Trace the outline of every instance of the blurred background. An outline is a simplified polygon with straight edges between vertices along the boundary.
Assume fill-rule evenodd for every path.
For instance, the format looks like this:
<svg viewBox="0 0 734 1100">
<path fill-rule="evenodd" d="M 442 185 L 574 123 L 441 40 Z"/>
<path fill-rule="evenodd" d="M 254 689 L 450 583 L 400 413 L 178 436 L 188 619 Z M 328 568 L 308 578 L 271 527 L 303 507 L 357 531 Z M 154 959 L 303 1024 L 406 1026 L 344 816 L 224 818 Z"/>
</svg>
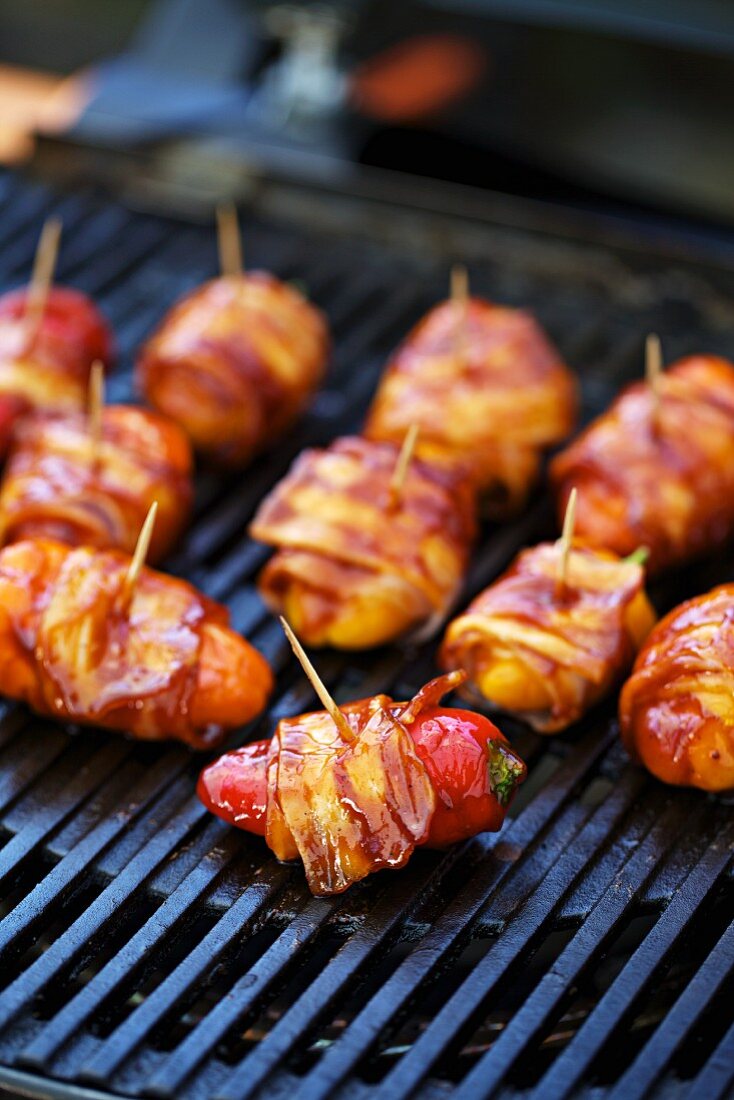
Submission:
<svg viewBox="0 0 734 1100">
<path fill-rule="evenodd" d="M 727 227 L 734 223 L 734 68 L 734 5 L 728 0 L 342 0 L 316 3 L 269 3 L 264 0 L 23 0 L 0 0 L 0 161 L 50 165 L 54 174 L 90 177 L 192 202 L 243 194 L 253 177 L 275 175 L 335 186 L 379 170 L 608 211 L 670 216 Z"/>
</svg>

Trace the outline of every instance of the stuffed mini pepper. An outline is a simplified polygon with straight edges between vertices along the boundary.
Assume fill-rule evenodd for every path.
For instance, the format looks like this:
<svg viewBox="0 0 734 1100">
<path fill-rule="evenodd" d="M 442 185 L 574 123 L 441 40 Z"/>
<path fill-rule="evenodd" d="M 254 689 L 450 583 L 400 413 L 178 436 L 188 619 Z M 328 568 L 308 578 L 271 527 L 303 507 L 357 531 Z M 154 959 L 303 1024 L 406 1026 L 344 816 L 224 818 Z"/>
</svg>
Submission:
<svg viewBox="0 0 734 1100">
<path fill-rule="evenodd" d="M 239 828 L 264 837 L 278 860 L 302 859 L 310 889 L 316 895 L 336 895 L 375 870 L 402 868 L 418 846 L 441 848 L 484 831 L 499 830 L 516 788 L 526 775 L 525 765 L 491 721 L 472 712 L 440 706 L 442 696 L 462 682 L 463 674 L 457 673 L 431 681 L 411 701 L 398 703 L 383 694 L 339 708 L 336 722 L 333 713 L 321 711 L 281 721 L 272 740 L 247 745 L 216 760 L 201 772 L 197 793 L 210 810 Z"/>
</svg>

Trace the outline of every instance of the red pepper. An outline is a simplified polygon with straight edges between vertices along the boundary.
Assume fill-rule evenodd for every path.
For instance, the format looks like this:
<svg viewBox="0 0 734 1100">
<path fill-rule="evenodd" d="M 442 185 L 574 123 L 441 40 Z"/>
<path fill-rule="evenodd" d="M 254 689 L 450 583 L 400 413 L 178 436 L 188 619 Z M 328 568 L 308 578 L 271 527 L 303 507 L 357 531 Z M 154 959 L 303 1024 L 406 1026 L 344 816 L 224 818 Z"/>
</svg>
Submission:
<svg viewBox="0 0 734 1100">
<path fill-rule="evenodd" d="M 25 322 L 28 306 L 28 288 L 22 288 L 0 295 L 0 362 L 21 360 L 27 370 L 47 379 L 38 398 L 32 399 L 22 393 L 7 392 L 0 397 L 0 459 L 4 456 L 10 444 L 13 429 L 19 419 L 36 408 L 51 411 L 63 408 L 68 400 L 67 386 L 78 389 L 80 409 L 83 405 L 91 366 L 98 359 L 108 366 L 113 356 L 112 336 L 108 326 L 92 301 L 81 292 L 64 287 L 52 287 L 48 293 L 37 329 L 28 337 Z M 65 395 L 63 405 L 57 406 L 58 395 L 55 391 L 56 376 Z"/>
<path fill-rule="evenodd" d="M 484 831 L 495 831 L 500 828 L 515 789 L 525 778 L 526 768 L 499 730 L 486 717 L 461 709 L 431 707 L 423 710 L 407 728 L 433 785 L 437 803 L 425 846 L 441 848 Z M 208 809 L 231 824 L 260 836 L 266 835 L 268 741 L 258 741 L 221 756 L 201 772 L 196 792 Z"/>
<path fill-rule="evenodd" d="M 48 346 L 54 345 L 59 350 L 61 363 L 66 363 L 71 357 L 79 360 L 88 368 L 97 359 L 108 365 L 113 357 L 112 337 L 109 327 L 94 303 L 82 292 L 70 288 L 55 286 L 49 290 L 36 339 Z M 28 288 L 20 288 L 0 295 L 0 322 L 20 320 L 26 315 Z"/>
<path fill-rule="evenodd" d="M 4 454 L 12 435 L 13 430 L 18 419 L 29 411 L 29 403 L 21 397 L 11 394 L 2 394 L 0 398 L 0 457 Z"/>
</svg>

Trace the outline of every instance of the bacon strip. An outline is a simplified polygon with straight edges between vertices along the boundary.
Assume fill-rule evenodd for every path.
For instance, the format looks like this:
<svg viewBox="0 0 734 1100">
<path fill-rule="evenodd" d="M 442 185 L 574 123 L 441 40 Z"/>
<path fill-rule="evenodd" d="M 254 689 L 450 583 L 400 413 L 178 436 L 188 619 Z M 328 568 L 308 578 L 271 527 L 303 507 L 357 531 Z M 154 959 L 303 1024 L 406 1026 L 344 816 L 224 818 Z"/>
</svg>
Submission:
<svg viewBox="0 0 734 1100">
<path fill-rule="evenodd" d="M 442 470 L 415 459 L 409 465 L 398 507 L 389 508 L 390 482 L 396 461 L 397 449 L 355 437 L 338 440 L 325 450 L 304 451 L 288 475 L 263 502 L 250 528 L 254 538 L 281 548 L 261 576 L 261 592 L 270 606 L 287 612 L 298 634 L 311 644 L 322 644 L 335 619 L 354 619 L 356 640 L 368 645 L 367 631 L 373 628 L 381 641 L 444 615 L 463 578 L 475 530 L 473 491 L 459 471 Z M 372 628 L 366 620 L 379 605 L 380 621 Z M 298 609 L 287 603 L 293 588 L 298 590 Z"/>
<path fill-rule="evenodd" d="M 198 747 L 217 742 L 223 730 L 212 723 L 193 721 L 204 631 L 228 625 L 227 609 L 203 596 L 186 582 L 143 568 L 129 603 L 121 601 L 121 592 L 131 559 L 122 553 L 84 548 L 73 549 L 48 539 L 17 543 L 0 551 L 0 692 L 26 702 L 40 714 L 122 730 L 144 739 L 174 737 Z"/>
<path fill-rule="evenodd" d="M 721 358 L 698 356 L 679 361 L 660 377 L 661 400 L 657 417 L 650 388 L 642 381 L 627 388 L 601 417 L 551 463 L 551 476 L 558 498 L 559 515 L 563 515 L 571 489 L 576 486 L 579 496 L 576 520 L 577 537 L 624 555 L 644 544 L 649 550 L 648 570 L 659 571 L 719 547 L 734 534 L 734 366 Z"/>
<path fill-rule="evenodd" d="M 557 576 L 560 549 L 557 544 L 543 544 L 520 554 L 508 571 L 474 600 L 465 613 L 449 623 L 439 657 L 443 668 L 466 668 L 474 693 L 518 714 L 540 732 L 551 733 L 566 728 L 603 696 L 628 667 L 643 638 L 654 622 L 654 614 L 644 594 L 642 567 L 632 562 L 621 562 L 611 554 L 575 547 L 569 555 L 566 584 L 559 590 Z"/>
<path fill-rule="evenodd" d="M 653 774 L 667 783 L 697 787 L 710 791 L 734 789 L 734 584 L 726 584 L 682 604 L 659 622 L 638 656 L 632 675 L 624 686 L 620 700 L 620 724 L 622 739 L 632 756 L 642 761 Z"/>
<path fill-rule="evenodd" d="M 565 439 L 573 427 L 576 414 L 575 386 L 571 374 L 531 315 L 470 298 L 464 313 L 456 302 L 444 302 L 430 311 L 408 336 L 389 363 L 368 416 L 365 433 L 369 438 L 399 443 L 412 423 L 420 425 L 419 453 L 430 459 L 449 462 L 458 460 L 468 465 L 485 497 L 499 508 L 517 509 L 523 502 L 537 476 L 542 450 Z"/>
<path fill-rule="evenodd" d="M 0 492 L 0 531 L 3 543 L 39 536 L 55 537 L 71 544 L 133 551 L 143 522 L 153 501 L 158 501 L 158 516 L 148 556 L 150 561 L 158 561 L 176 543 L 187 522 L 192 497 L 190 449 L 185 435 L 173 424 L 152 413 L 129 406 L 110 406 L 104 410 L 102 436 L 98 450 L 93 454 L 87 419 L 82 413 L 62 417 L 40 414 L 25 420 L 19 427 Z"/>
<path fill-rule="evenodd" d="M 409 703 L 395 703 L 386 696 L 376 696 L 342 708 L 355 735 L 354 741 L 345 741 L 327 712 L 318 712 L 280 721 L 273 739 L 268 762 L 267 842 L 279 860 L 302 858 L 311 892 L 320 896 L 340 893 L 375 870 L 403 867 L 418 844 L 426 840 L 436 805 L 435 790 L 406 728 L 423 708 L 439 703 L 441 697 L 464 679 L 458 673 L 433 680 Z"/>
<path fill-rule="evenodd" d="M 177 303 L 144 347 L 137 368 L 139 385 L 152 405 L 182 425 L 196 448 L 223 465 L 242 466 L 283 433 L 301 412 L 323 376 L 329 349 L 328 331 L 322 315 L 298 291 L 265 272 L 249 272 L 240 276 L 223 277 L 207 282 Z"/>
<path fill-rule="evenodd" d="M 109 365 L 112 357 L 112 340 L 104 320 L 90 299 L 75 290 L 56 286 L 50 289 L 38 330 L 29 334 L 26 322 L 28 291 L 24 288 L 0 296 L 0 455 L 4 454 L 10 442 L 12 428 L 21 415 L 33 410 L 60 412 L 74 412 L 84 408 L 90 369 L 95 359 Z"/>
</svg>

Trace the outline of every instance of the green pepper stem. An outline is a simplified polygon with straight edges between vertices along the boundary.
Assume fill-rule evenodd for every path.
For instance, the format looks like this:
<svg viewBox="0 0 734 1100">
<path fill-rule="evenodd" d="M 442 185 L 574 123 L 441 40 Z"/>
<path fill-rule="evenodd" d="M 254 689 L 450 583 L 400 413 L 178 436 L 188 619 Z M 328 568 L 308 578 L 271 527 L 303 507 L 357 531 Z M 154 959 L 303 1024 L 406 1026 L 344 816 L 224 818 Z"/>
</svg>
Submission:
<svg viewBox="0 0 734 1100">
<path fill-rule="evenodd" d="M 647 561 L 650 555 L 650 551 L 648 547 L 643 545 L 639 547 L 629 555 L 622 559 L 624 563 L 644 565 Z"/>
<path fill-rule="evenodd" d="M 526 771 L 526 765 L 509 746 L 500 741 L 495 740 L 488 743 L 487 748 L 489 783 L 490 789 L 502 807 L 506 807 L 509 803 L 517 786 L 525 779 Z"/>
</svg>

